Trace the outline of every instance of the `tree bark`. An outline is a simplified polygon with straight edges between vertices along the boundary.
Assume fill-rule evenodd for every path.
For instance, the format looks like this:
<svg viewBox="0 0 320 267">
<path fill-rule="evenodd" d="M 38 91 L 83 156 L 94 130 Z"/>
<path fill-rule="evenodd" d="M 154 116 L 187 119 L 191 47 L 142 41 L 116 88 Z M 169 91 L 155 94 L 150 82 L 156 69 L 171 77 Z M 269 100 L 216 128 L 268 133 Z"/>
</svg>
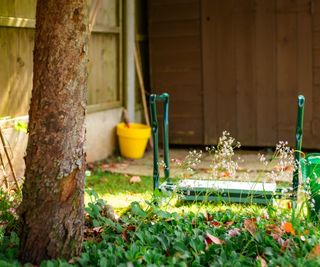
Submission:
<svg viewBox="0 0 320 267">
<path fill-rule="evenodd" d="M 84 123 L 86 110 L 87 62 L 88 29 L 86 0 L 37 0 L 36 26 L 34 56 L 33 87 L 31 103 L 29 114 L 29 137 L 27 149 L 25 179 L 23 190 L 23 199 L 19 212 L 21 222 L 20 245 L 20 258 L 22 262 L 30 262 L 38 265 L 43 259 L 62 258 L 69 258 L 80 253 L 83 239 L 84 201 L 84 185 L 85 155 L 84 151 L 85 133 Z"/>
</svg>

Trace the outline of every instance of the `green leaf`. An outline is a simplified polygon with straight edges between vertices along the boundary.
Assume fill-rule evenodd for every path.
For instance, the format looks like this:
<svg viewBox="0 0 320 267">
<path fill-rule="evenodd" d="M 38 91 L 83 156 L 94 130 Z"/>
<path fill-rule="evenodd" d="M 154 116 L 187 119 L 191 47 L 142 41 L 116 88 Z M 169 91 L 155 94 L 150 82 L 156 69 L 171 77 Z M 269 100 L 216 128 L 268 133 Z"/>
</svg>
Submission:
<svg viewBox="0 0 320 267">
<path fill-rule="evenodd" d="M 93 225 L 94 227 L 98 227 L 101 226 L 100 222 L 98 220 L 94 219 L 93 221 Z"/>
<path fill-rule="evenodd" d="M 101 257 L 103 258 L 100 258 L 99 265 L 101 267 L 107 267 L 108 265 L 107 259 L 105 257 Z"/>
<path fill-rule="evenodd" d="M 147 217 L 147 213 L 143 210 L 138 202 L 134 202 L 132 203 L 131 204 L 131 210 L 132 214 L 136 215 L 142 218 L 146 218 Z"/>
</svg>

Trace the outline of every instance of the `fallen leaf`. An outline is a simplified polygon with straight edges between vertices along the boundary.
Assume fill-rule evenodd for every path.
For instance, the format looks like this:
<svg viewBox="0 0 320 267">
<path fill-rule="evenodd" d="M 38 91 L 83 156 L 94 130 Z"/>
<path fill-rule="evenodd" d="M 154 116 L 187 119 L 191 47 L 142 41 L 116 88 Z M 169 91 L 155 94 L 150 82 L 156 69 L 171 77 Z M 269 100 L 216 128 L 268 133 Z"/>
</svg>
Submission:
<svg viewBox="0 0 320 267">
<path fill-rule="evenodd" d="M 279 172 L 283 170 L 283 168 L 281 166 L 277 165 L 275 166 L 274 166 L 272 170 L 276 172 Z"/>
<path fill-rule="evenodd" d="M 213 220 L 215 221 L 211 221 L 210 224 L 212 226 L 217 227 L 221 226 L 221 223 L 217 221 Z"/>
<path fill-rule="evenodd" d="M 229 235 L 231 237 L 239 236 L 240 235 L 240 231 L 242 231 L 238 228 L 233 228 L 235 229 L 231 229 L 229 230 L 227 235 Z"/>
<path fill-rule="evenodd" d="M 127 228 L 128 231 L 135 231 L 136 230 L 136 226 L 132 225 L 129 225 Z"/>
<path fill-rule="evenodd" d="M 273 171 L 278 172 L 284 172 L 282 171 L 288 172 L 292 172 L 294 171 L 294 167 L 291 165 L 282 166 L 276 165 L 273 169 Z"/>
<path fill-rule="evenodd" d="M 115 168 L 124 168 L 124 169 L 128 167 L 130 165 L 126 163 L 117 163 L 119 164 L 115 164 Z"/>
<path fill-rule="evenodd" d="M 71 259 L 67 262 L 70 264 L 74 264 L 75 263 L 75 259 Z"/>
<path fill-rule="evenodd" d="M 283 235 L 285 231 L 276 225 L 274 224 L 268 224 L 270 225 L 266 225 L 266 230 L 267 234 L 276 234 L 280 236 L 282 236 Z"/>
<path fill-rule="evenodd" d="M 310 252 L 308 258 L 312 259 L 315 258 L 319 257 L 320 255 L 320 244 L 319 244 L 314 247 L 313 248 Z"/>
<path fill-rule="evenodd" d="M 189 173 L 183 173 L 183 178 L 190 178 L 191 176 L 191 174 Z"/>
<path fill-rule="evenodd" d="M 100 226 L 99 227 L 95 227 L 91 230 L 93 230 L 93 232 L 97 233 L 101 233 L 105 230 L 102 229 L 104 228 Z"/>
<path fill-rule="evenodd" d="M 231 177 L 232 176 L 230 172 L 225 171 L 220 173 L 220 177 Z"/>
<path fill-rule="evenodd" d="M 291 235 L 295 235 L 295 231 L 291 223 L 290 222 L 286 222 L 282 224 L 283 231 L 284 230 L 286 233 L 290 233 Z"/>
<path fill-rule="evenodd" d="M 87 169 L 92 170 L 96 167 L 95 166 L 93 163 L 87 163 Z"/>
<path fill-rule="evenodd" d="M 109 170 L 110 168 L 110 164 L 102 164 L 101 167 L 100 167 L 103 172 Z"/>
<path fill-rule="evenodd" d="M 232 225 L 235 223 L 233 221 L 228 221 L 223 224 L 227 227 L 233 226 Z"/>
<path fill-rule="evenodd" d="M 209 245 L 213 243 L 219 245 L 223 244 L 224 242 L 224 241 L 208 233 L 206 233 L 205 240 L 207 243 Z"/>
<path fill-rule="evenodd" d="M 212 221 L 213 217 L 212 214 L 207 214 L 209 213 L 205 212 L 204 215 L 206 221 L 209 222 L 207 221 Z"/>
<path fill-rule="evenodd" d="M 288 240 L 285 240 L 281 246 L 281 250 L 284 251 L 285 250 L 293 244 L 293 241 L 290 239 L 286 239 Z"/>
<path fill-rule="evenodd" d="M 288 165 L 284 167 L 284 171 L 289 172 L 293 172 L 294 170 L 294 166 L 290 165 Z"/>
<path fill-rule="evenodd" d="M 263 257 L 259 256 L 257 256 L 257 260 L 260 261 L 260 266 L 263 267 L 267 267 L 268 266 L 266 261 Z"/>
<path fill-rule="evenodd" d="M 271 234 L 271 236 L 272 236 L 274 240 L 276 240 L 281 247 L 282 247 L 285 241 L 284 241 L 280 235 L 276 234 Z"/>
<path fill-rule="evenodd" d="M 141 181 L 141 180 L 140 176 L 132 176 L 130 179 L 130 183 L 140 183 Z"/>
<path fill-rule="evenodd" d="M 250 218 L 252 219 L 248 219 L 244 221 L 244 228 L 253 236 L 255 236 L 257 229 L 256 218 Z"/>
<path fill-rule="evenodd" d="M 129 242 L 129 238 L 128 231 L 127 229 L 123 231 L 121 235 L 122 239 L 126 242 Z"/>
</svg>

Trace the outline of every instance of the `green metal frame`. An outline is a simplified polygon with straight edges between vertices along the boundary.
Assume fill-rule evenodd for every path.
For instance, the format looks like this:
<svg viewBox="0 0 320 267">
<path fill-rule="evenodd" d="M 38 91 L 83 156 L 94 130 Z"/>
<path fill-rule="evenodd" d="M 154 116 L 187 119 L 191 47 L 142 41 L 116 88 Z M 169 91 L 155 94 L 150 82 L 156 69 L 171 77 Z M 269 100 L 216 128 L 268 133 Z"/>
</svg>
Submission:
<svg viewBox="0 0 320 267">
<path fill-rule="evenodd" d="M 159 179 L 160 175 L 159 170 L 159 126 L 157 118 L 156 102 L 159 101 L 163 102 L 163 135 L 164 157 L 164 172 L 166 180 L 170 179 L 170 173 L 169 150 L 169 131 L 168 133 L 169 127 L 169 94 L 165 93 L 159 95 L 151 94 L 150 97 L 151 121 L 152 134 L 153 142 L 153 185 L 154 189 L 159 189 Z"/>
<path fill-rule="evenodd" d="M 296 149 L 294 154 L 295 156 L 295 162 L 299 167 L 301 160 L 302 139 L 303 137 L 303 129 L 304 109 L 305 99 L 303 95 L 299 95 L 298 98 L 298 109 L 297 116 L 296 133 L 295 137 L 296 141 Z M 293 174 L 292 184 L 293 190 L 293 198 L 295 199 L 297 198 L 297 194 L 299 183 L 299 168 L 296 168 Z"/>
<path fill-rule="evenodd" d="M 299 169 L 296 169 L 293 174 L 292 185 L 293 189 L 292 194 L 284 194 L 283 189 L 275 187 L 275 183 L 256 183 L 258 190 L 253 188 L 251 184 L 247 182 L 227 182 L 228 186 L 224 186 L 224 182 L 220 181 L 211 181 L 211 188 L 205 186 L 205 181 L 196 188 L 189 187 L 182 184 L 178 186 L 170 180 L 169 142 L 169 94 L 165 93 L 159 95 L 154 94 L 150 95 L 151 124 L 152 130 L 152 137 L 154 142 L 153 153 L 153 185 L 154 189 L 164 189 L 170 191 L 177 190 L 177 191 L 183 200 L 206 200 L 213 201 L 222 200 L 231 202 L 264 204 L 269 203 L 274 198 L 279 198 L 296 199 L 299 182 Z M 300 95 L 298 97 L 298 111 L 296 129 L 296 142 L 295 161 L 300 163 L 301 157 L 301 151 L 303 132 L 304 105 L 305 101 L 304 96 Z M 160 171 L 159 173 L 159 126 L 157 116 L 157 110 L 156 106 L 157 102 L 163 102 L 163 116 L 162 120 L 163 126 L 164 165 L 164 170 L 165 182 L 159 186 Z M 240 184 L 244 186 L 238 186 Z"/>
</svg>

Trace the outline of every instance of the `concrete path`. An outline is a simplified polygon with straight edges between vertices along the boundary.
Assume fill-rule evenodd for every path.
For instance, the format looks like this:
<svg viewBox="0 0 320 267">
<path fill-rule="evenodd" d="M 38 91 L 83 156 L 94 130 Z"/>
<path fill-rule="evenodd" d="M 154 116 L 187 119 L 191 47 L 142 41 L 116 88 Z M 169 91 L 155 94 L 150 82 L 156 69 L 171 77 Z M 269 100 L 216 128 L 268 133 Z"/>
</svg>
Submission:
<svg viewBox="0 0 320 267">
<path fill-rule="evenodd" d="M 248 181 L 262 181 L 269 182 L 273 181 L 280 182 L 291 182 L 292 178 L 292 168 L 290 167 L 286 168 L 286 171 L 280 171 L 279 162 L 275 161 L 271 161 L 267 166 L 260 162 L 258 157 L 259 151 L 245 151 L 241 150 L 236 152 L 235 159 L 239 166 L 237 173 L 235 177 L 231 177 L 229 173 L 225 172 L 220 173 L 219 176 L 214 179 L 225 180 Z M 193 168 L 193 172 L 188 171 L 187 169 L 180 166 L 175 162 L 184 160 L 190 151 L 186 149 L 170 149 L 170 156 L 171 161 L 170 166 L 170 177 L 187 178 L 195 176 L 199 179 L 212 178 L 212 157 L 207 152 L 203 152 L 201 159 L 201 163 Z M 110 159 L 107 164 L 104 164 L 104 169 L 116 173 L 121 173 L 131 175 L 148 176 L 152 176 L 153 170 L 153 156 L 151 151 L 145 153 L 144 158 L 136 160 L 124 159 L 120 161 L 112 160 Z M 272 159 L 272 154 L 268 153 L 264 153 L 267 159 Z M 163 161 L 163 156 L 160 152 L 160 162 Z M 160 175 L 163 175 L 162 170 Z"/>
</svg>

